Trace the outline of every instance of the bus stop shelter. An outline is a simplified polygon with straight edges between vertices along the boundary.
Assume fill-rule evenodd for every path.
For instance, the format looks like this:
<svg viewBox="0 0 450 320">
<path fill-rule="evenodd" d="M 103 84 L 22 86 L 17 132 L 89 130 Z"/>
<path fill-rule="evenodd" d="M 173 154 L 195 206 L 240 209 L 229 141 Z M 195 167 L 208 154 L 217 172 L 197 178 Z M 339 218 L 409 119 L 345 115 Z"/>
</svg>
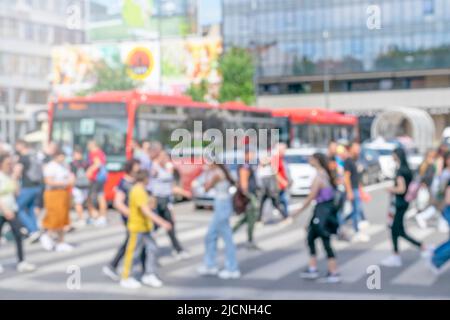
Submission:
<svg viewBox="0 0 450 320">
<path fill-rule="evenodd" d="M 414 108 L 398 107 L 380 113 L 375 119 L 372 125 L 371 132 L 372 138 L 382 137 L 387 140 L 396 138 L 400 136 L 407 136 L 411 137 L 419 151 L 423 153 L 428 149 L 433 147 L 435 132 L 435 126 L 432 117 L 424 110 Z"/>
</svg>

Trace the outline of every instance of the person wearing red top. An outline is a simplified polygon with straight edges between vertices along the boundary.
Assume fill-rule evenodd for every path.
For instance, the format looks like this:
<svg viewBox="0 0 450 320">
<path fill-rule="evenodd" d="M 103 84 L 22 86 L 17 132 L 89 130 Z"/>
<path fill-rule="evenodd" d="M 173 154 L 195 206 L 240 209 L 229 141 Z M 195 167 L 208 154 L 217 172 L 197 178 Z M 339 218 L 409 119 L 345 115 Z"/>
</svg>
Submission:
<svg viewBox="0 0 450 320">
<path fill-rule="evenodd" d="M 106 155 L 100 148 L 95 140 L 90 140 L 87 145 L 89 166 L 86 173 L 91 183 L 90 185 L 88 199 L 88 208 L 91 218 L 94 219 L 96 225 L 101 226 L 106 225 L 107 202 L 104 193 L 104 182 L 97 180 L 100 169 L 106 165 Z"/>
<path fill-rule="evenodd" d="M 286 144 L 280 144 L 276 146 L 273 159 L 273 164 L 276 175 L 279 191 L 279 198 L 282 209 L 282 214 L 285 221 L 290 223 L 293 220 L 289 218 L 288 189 L 289 189 L 289 179 L 287 169 L 284 161 L 284 157 L 286 149 Z"/>
</svg>

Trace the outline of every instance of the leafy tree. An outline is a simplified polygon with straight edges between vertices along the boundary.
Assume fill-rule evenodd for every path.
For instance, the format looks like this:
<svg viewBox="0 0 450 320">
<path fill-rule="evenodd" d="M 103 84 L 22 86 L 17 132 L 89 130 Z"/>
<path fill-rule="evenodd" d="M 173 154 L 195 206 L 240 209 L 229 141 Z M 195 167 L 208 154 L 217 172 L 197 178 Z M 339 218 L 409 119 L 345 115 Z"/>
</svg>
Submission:
<svg viewBox="0 0 450 320">
<path fill-rule="evenodd" d="M 219 102 L 234 101 L 241 101 L 247 104 L 251 104 L 255 102 L 255 91 L 254 84 L 255 66 L 252 55 L 245 49 L 239 48 L 232 48 L 222 56 L 219 62 L 219 72 L 221 73 L 223 80 L 219 94 Z"/>
<path fill-rule="evenodd" d="M 186 94 L 190 96 L 191 96 L 194 101 L 203 102 L 207 101 L 206 100 L 206 96 L 208 93 L 208 82 L 204 79 L 199 83 L 201 84 L 191 84 L 191 86 L 187 89 Z"/>
<path fill-rule="evenodd" d="M 122 62 L 119 54 L 117 53 L 111 57 L 110 61 L 102 60 L 100 61 L 94 66 L 93 75 L 96 79 L 95 85 L 91 88 L 85 91 L 77 93 L 81 96 L 97 92 L 106 91 L 123 91 L 130 90 L 134 89 L 138 87 L 138 83 L 129 77 L 127 73 L 127 67 Z"/>
</svg>

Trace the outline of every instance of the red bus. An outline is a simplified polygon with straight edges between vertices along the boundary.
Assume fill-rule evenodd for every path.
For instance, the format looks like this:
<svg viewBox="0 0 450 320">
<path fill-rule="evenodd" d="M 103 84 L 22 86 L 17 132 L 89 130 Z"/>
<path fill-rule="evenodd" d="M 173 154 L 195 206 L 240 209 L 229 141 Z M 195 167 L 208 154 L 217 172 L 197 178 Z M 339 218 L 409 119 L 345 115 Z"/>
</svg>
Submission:
<svg viewBox="0 0 450 320">
<path fill-rule="evenodd" d="M 280 140 L 286 143 L 289 147 L 294 148 L 303 146 L 322 147 L 326 147 L 331 140 L 337 141 L 343 139 L 349 141 L 356 139 L 358 136 L 358 117 L 325 109 L 315 108 L 317 109 L 289 108 L 287 109 L 276 109 L 271 112 L 276 120 L 277 126 L 280 130 Z"/>
<path fill-rule="evenodd" d="M 73 146 L 78 145 L 85 149 L 87 142 L 92 139 L 96 140 L 107 155 L 109 178 L 105 188 L 106 197 L 110 202 L 113 198 L 113 188 L 118 182 L 123 174 L 121 170 L 125 161 L 133 157 L 132 140 L 148 140 L 161 142 L 168 150 L 175 144 L 170 140 L 172 132 L 176 129 L 183 128 L 192 131 L 194 121 L 202 121 L 203 129 L 214 128 L 222 130 L 229 129 L 274 128 L 273 118 L 270 110 L 250 107 L 239 103 L 229 103 L 217 106 L 205 103 L 195 102 L 187 96 L 168 96 L 142 93 L 137 91 L 100 92 L 86 97 L 62 97 L 51 103 L 49 107 L 49 139 L 59 144 L 70 154 Z M 175 163 L 180 186 L 189 191 L 192 180 L 202 171 L 202 165 L 191 165 Z"/>
</svg>

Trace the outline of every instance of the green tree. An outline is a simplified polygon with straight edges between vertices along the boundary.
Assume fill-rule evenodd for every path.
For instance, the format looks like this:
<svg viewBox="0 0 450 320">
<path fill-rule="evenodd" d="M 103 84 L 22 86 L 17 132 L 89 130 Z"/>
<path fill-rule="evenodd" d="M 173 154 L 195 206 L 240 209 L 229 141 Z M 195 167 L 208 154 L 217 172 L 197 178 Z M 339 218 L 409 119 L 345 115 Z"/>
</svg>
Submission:
<svg viewBox="0 0 450 320">
<path fill-rule="evenodd" d="M 232 48 L 222 56 L 219 62 L 219 70 L 223 79 L 219 94 L 219 102 L 234 101 L 241 101 L 247 104 L 251 104 L 255 102 L 255 91 L 254 84 L 255 66 L 252 55 L 245 49 L 239 48 Z"/>
<path fill-rule="evenodd" d="M 186 90 L 186 94 L 190 96 L 195 101 L 201 102 L 205 102 L 206 100 L 206 96 L 208 93 L 208 86 L 209 86 L 208 82 L 204 79 L 199 83 L 201 84 L 191 84 L 191 86 Z"/>
<path fill-rule="evenodd" d="M 110 61 L 102 60 L 97 63 L 94 68 L 93 73 L 93 77 L 96 78 L 96 83 L 92 88 L 82 92 L 77 93 L 81 96 L 97 92 L 106 91 L 123 91 L 136 89 L 138 87 L 138 83 L 129 77 L 127 73 L 127 69 L 126 65 L 122 63 L 121 59 L 118 53 L 111 57 Z"/>
</svg>

